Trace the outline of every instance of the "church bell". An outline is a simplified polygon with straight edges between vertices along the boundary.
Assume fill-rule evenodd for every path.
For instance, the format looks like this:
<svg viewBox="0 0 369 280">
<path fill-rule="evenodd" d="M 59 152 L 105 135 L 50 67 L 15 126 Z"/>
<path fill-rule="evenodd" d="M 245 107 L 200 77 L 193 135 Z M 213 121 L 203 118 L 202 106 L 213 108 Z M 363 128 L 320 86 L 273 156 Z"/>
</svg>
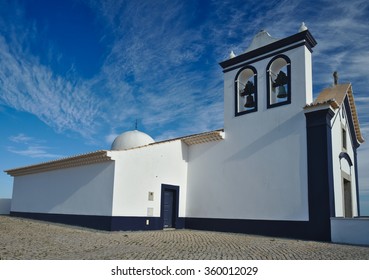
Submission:
<svg viewBox="0 0 369 280">
<path fill-rule="evenodd" d="M 252 108 L 256 106 L 255 105 L 254 97 L 250 94 L 251 95 L 247 95 L 246 99 L 246 103 L 245 103 L 244 107 L 248 108 Z"/>
<path fill-rule="evenodd" d="M 283 85 L 279 85 L 281 86 L 278 86 L 278 91 L 277 98 L 283 98 L 287 97 L 287 93 L 285 87 Z"/>
<path fill-rule="evenodd" d="M 254 85 L 251 81 L 248 81 L 245 86 L 242 92 L 240 92 L 240 96 L 246 96 L 246 102 L 244 105 L 245 108 L 251 108 L 255 107 L 255 103 L 253 94 L 257 93 Z"/>
<path fill-rule="evenodd" d="M 250 81 L 248 81 L 245 86 L 243 91 L 239 94 L 242 96 L 251 95 L 253 93 L 255 93 L 255 88 L 254 84 Z"/>
</svg>

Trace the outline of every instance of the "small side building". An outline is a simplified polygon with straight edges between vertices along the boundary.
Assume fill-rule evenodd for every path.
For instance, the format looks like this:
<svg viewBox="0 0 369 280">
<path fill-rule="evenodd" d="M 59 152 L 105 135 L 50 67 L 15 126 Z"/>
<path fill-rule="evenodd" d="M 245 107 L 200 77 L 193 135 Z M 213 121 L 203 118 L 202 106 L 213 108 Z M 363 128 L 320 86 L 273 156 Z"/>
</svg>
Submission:
<svg viewBox="0 0 369 280">
<path fill-rule="evenodd" d="M 11 199 L 4 198 L 0 198 L 0 215 L 9 215 L 10 213 L 11 203 Z"/>
<path fill-rule="evenodd" d="M 11 215 L 75 224 L 107 230 L 156 230 L 166 228 L 184 228 L 236 232 L 316 240 L 331 240 L 331 219 L 337 217 L 359 217 L 359 191 L 357 168 L 357 149 L 364 140 L 361 134 L 351 84 L 335 84 L 324 90 L 314 101 L 312 91 L 312 51 L 317 43 L 308 29 L 302 28 L 298 33 L 283 39 L 272 38 L 266 31 L 259 32 L 246 52 L 220 63 L 224 73 L 224 129 L 158 142 L 146 134 L 137 130 L 126 132 L 116 138 L 110 150 L 105 150 L 25 167 L 12 169 L 5 171 L 14 177 L 13 197 Z"/>
</svg>

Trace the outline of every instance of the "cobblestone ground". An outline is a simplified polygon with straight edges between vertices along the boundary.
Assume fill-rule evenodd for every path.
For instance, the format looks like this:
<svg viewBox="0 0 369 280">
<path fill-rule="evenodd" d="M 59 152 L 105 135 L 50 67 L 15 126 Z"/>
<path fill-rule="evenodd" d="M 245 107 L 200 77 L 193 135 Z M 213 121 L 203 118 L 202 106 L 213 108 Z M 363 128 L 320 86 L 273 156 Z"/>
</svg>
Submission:
<svg viewBox="0 0 369 280">
<path fill-rule="evenodd" d="M 241 234 L 186 230 L 145 231 L 133 232 L 110 232 L 100 231 L 11 217 L 7 216 L 0 216 L 0 259 L 116 259 L 150 259 L 154 260 L 179 259 L 188 259 L 192 260 L 201 259 L 250 259 L 254 260 L 269 259 L 285 260 L 348 259 L 362 259 L 369 260 L 369 247 L 342 245 L 329 243 L 286 239 Z"/>
</svg>

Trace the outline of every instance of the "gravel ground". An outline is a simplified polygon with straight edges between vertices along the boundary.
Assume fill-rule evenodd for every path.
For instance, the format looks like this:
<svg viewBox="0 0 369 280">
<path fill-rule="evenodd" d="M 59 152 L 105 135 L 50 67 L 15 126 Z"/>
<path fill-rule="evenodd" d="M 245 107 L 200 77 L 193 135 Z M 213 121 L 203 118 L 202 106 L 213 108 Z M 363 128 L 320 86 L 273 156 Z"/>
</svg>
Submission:
<svg viewBox="0 0 369 280">
<path fill-rule="evenodd" d="M 36 259 L 40 260 L 69 259 L 75 260 L 86 259 L 118 259 L 141 260 L 146 259 L 155 260 L 180 259 L 192 260 L 229 259 L 260 260 L 264 259 L 271 260 L 316 260 L 320 259 L 329 260 L 339 259 L 344 260 L 362 259 L 369 260 L 369 247 L 334 244 L 330 243 L 277 238 L 242 234 L 187 230 L 140 231 L 136 232 L 109 232 L 93 230 L 77 227 L 5 216 L 0 216 L 0 260 L 20 259 L 25 260 Z"/>
</svg>

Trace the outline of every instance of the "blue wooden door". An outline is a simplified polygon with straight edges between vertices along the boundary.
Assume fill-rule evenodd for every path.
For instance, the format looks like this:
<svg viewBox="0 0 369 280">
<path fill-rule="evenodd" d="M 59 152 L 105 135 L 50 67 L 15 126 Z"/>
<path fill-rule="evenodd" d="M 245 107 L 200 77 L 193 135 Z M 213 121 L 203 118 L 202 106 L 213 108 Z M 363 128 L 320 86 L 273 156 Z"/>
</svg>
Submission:
<svg viewBox="0 0 369 280">
<path fill-rule="evenodd" d="M 164 228 L 169 228 L 173 227 L 174 209 L 174 192 L 171 190 L 165 190 L 164 193 Z"/>
</svg>

